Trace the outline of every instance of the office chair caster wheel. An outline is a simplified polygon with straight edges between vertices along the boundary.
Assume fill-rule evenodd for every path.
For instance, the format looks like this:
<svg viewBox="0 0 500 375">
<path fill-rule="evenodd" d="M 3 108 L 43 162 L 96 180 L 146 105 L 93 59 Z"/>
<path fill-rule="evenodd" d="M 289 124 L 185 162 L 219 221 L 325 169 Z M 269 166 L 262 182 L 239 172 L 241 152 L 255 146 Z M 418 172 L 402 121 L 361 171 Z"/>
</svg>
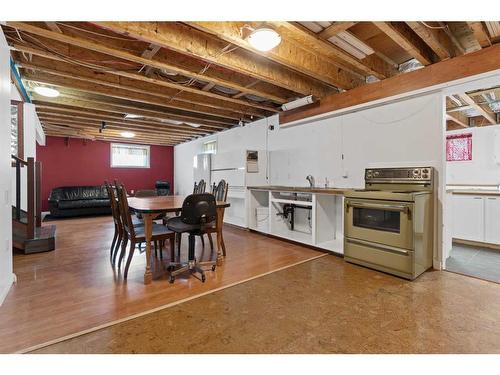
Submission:
<svg viewBox="0 0 500 375">
<path fill-rule="evenodd" d="M 212 265 L 211 269 L 213 270 L 211 271 L 215 271 L 216 267 L 216 265 Z"/>
<path fill-rule="evenodd" d="M 202 283 L 203 281 L 203 284 L 206 280 L 206 277 L 203 273 L 201 276 Z"/>
<path fill-rule="evenodd" d="M 170 276 L 169 279 L 169 283 L 172 284 L 174 283 L 175 279 L 175 277 L 174 276 Z"/>
</svg>

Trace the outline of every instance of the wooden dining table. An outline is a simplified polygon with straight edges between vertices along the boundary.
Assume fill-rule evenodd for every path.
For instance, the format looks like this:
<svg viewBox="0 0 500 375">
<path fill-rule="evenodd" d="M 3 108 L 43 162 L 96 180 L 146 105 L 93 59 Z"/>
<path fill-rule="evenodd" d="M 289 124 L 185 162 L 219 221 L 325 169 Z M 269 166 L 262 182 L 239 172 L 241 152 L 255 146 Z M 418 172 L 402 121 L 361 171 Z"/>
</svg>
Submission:
<svg viewBox="0 0 500 375">
<path fill-rule="evenodd" d="M 152 282 L 151 262 L 151 244 L 153 219 L 160 214 L 169 213 L 173 212 L 177 213 L 181 211 L 185 196 L 175 195 L 170 196 L 138 197 L 129 197 L 128 202 L 129 208 L 136 213 L 140 213 L 144 221 L 146 244 L 146 268 L 144 276 L 144 284 L 148 284 Z M 216 226 L 217 248 L 217 264 L 220 265 L 223 259 L 222 250 L 224 243 L 222 229 L 223 225 L 224 209 L 231 204 L 223 201 L 216 201 Z"/>
</svg>

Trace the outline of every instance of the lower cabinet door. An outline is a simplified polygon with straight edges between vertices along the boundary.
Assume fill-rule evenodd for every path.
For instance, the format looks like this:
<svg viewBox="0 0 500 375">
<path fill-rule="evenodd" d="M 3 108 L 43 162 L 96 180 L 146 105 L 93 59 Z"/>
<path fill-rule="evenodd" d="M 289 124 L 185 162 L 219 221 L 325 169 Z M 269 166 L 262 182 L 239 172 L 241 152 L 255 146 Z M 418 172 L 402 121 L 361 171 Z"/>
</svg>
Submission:
<svg viewBox="0 0 500 375">
<path fill-rule="evenodd" d="M 496 244 L 500 244 L 500 196 L 496 197 L 485 197 L 485 242 L 490 243 Z"/>
<path fill-rule="evenodd" d="M 465 195 L 458 195 L 458 194 L 453 197 L 453 238 L 467 240 L 485 242 L 484 235 L 485 232 L 484 227 L 485 221 L 484 200 L 483 196 Z"/>
</svg>

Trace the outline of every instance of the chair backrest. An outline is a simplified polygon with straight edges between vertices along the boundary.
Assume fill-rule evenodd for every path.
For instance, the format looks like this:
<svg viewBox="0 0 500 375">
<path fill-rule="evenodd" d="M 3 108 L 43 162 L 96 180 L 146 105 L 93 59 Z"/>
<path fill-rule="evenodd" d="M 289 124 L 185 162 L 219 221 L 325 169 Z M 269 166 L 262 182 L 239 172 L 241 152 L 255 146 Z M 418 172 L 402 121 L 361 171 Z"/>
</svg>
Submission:
<svg viewBox="0 0 500 375">
<path fill-rule="evenodd" d="M 214 195 L 207 193 L 203 193 L 201 194 L 193 194 L 186 197 L 183 203 L 181 217 L 182 222 L 189 224 L 202 225 L 212 223 L 216 218 L 216 203 Z"/>
<path fill-rule="evenodd" d="M 194 182 L 193 194 L 200 194 L 205 193 L 206 183 L 202 178 L 198 183 Z"/>
<path fill-rule="evenodd" d="M 133 196 L 138 197 L 149 197 L 156 196 L 158 195 L 156 190 L 150 190 L 144 189 L 146 190 L 140 190 L 136 191 L 135 195 Z"/>
<path fill-rule="evenodd" d="M 111 209 L 113 218 L 115 224 L 121 227 L 122 225 L 120 214 L 120 212 L 117 200 L 115 193 L 115 189 L 106 181 L 105 180 L 104 184 L 107 191 L 110 202 Z"/>
<path fill-rule="evenodd" d="M 127 195 L 126 190 L 123 184 L 117 183 L 115 180 L 115 185 L 116 187 L 119 205 L 121 218 L 125 230 L 133 239 L 135 236 L 135 232 L 130 211 L 128 204 Z"/>
<path fill-rule="evenodd" d="M 222 201 L 226 202 L 227 198 L 228 190 L 228 184 L 223 178 L 216 186 L 215 182 L 212 187 L 212 193 L 217 201 Z"/>
<path fill-rule="evenodd" d="M 158 180 L 160 181 L 156 181 L 155 185 L 156 191 L 158 196 L 166 196 L 170 195 L 170 184 L 168 181 L 164 181 Z"/>
</svg>

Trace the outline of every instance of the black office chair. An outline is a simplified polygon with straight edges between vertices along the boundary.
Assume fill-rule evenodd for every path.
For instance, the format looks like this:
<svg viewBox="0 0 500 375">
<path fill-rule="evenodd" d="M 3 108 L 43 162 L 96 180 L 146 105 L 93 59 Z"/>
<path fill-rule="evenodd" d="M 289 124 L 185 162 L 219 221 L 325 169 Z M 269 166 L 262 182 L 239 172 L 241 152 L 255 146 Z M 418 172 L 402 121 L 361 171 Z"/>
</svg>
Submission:
<svg viewBox="0 0 500 375">
<path fill-rule="evenodd" d="M 211 259 L 210 261 L 200 262 L 195 259 L 195 236 L 200 235 L 204 232 L 206 227 L 212 226 L 216 218 L 216 203 L 214 195 L 207 193 L 201 194 L 193 194 L 186 197 L 183 203 L 181 215 L 167 220 L 167 228 L 176 233 L 180 237 L 184 233 L 189 233 L 188 258 L 188 262 L 177 262 L 171 263 L 171 268 L 180 267 L 171 272 L 169 282 L 173 283 L 177 275 L 187 271 L 200 273 L 202 282 L 205 282 L 205 273 L 201 266 L 211 266 L 214 271 L 216 267 L 216 259 Z"/>
<path fill-rule="evenodd" d="M 158 180 L 155 184 L 155 188 L 158 196 L 166 196 L 170 195 L 170 184 L 168 181 L 164 181 Z"/>
</svg>

